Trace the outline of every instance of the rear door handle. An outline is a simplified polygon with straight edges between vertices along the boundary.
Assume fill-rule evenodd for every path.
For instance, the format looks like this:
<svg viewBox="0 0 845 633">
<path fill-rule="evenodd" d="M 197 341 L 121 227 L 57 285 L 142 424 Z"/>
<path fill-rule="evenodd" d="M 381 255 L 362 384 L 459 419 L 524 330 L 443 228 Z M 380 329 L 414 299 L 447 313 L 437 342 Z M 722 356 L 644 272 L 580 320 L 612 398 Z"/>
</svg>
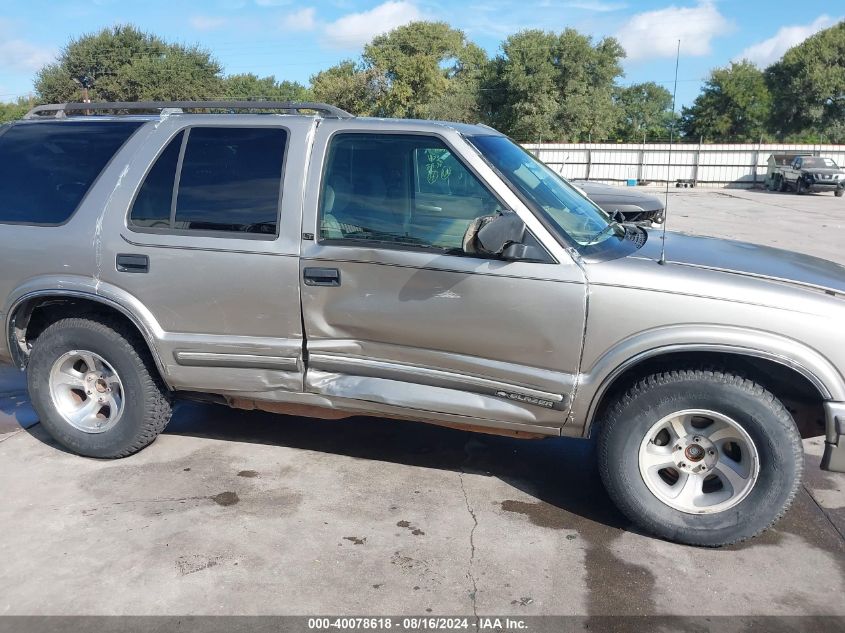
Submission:
<svg viewBox="0 0 845 633">
<path fill-rule="evenodd" d="M 149 258 L 147 255 L 127 254 L 118 254 L 116 257 L 116 267 L 119 272 L 132 273 L 149 273 Z"/>
<path fill-rule="evenodd" d="M 335 287 L 341 285 L 340 271 L 335 268 L 312 268 L 304 268 L 303 278 L 305 285 L 312 286 L 326 286 Z"/>
</svg>

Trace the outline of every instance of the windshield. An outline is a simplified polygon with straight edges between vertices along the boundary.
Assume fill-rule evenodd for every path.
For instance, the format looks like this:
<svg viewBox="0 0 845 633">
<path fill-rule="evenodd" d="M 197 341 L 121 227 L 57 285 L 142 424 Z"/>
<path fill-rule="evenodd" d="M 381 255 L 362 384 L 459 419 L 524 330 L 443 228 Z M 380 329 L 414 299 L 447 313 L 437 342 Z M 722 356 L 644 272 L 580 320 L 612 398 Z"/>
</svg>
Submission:
<svg viewBox="0 0 845 633">
<path fill-rule="evenodd" d="M 505 136 L 471 136 L 468 139 L 482 155 L 535 209 L 540 211 L 561 232 L 582 247 L 594 246 L 614 237 L 624 237 L 625 231 L 621 226 L 610 219 L 606 213 L 543 163 Z"/>
<path fill-rule="evenodd" d="M 806 157 L 802 158 L 802 167 L 829 168 L 836 169 L 837 167 L 836 163 L 831 158 L 815 157 Z"/>
</svg>

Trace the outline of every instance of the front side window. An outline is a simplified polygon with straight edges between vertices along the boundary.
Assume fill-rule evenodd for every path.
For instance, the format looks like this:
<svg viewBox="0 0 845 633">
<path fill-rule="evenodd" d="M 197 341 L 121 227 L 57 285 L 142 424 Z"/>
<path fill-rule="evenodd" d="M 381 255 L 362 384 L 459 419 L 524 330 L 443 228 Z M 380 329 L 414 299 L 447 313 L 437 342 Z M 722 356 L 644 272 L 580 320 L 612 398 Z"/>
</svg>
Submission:
<svg viewBox="0 0 845 633">
<path fill-rule="evenodd" d="M 274 235 L 277 231 L 282 173 L 288 132 L 279 128 L 246 128 L 194 127 L 180 134 L 172 140 L 161 154 L 145 179 L 130 212 L 130 224 L 138 227 L 159 228 L 181 231 L 204 231 Z"/>
<path fill-rule="evenodd" d="M 114 155 L 142 123 L 135 121 L 42 121 L 11 125 L 0 136 L 0 222 L 57 225 L 66 222 L 74 212 L 91 186 Z"/>
<path fill-rule="evenodd" d="M 434 137 L 414 135 L 350 133 L 333 136 L 330 146 L 322 186 L 320 221 L 321 240 L 340 240 L 346 242 L 366 242 L 386 245 L 434 249 L 461 252 L 464 234 L 474 219 L 505 210 L 500 202 L 442 141 Z"/>
</svg>

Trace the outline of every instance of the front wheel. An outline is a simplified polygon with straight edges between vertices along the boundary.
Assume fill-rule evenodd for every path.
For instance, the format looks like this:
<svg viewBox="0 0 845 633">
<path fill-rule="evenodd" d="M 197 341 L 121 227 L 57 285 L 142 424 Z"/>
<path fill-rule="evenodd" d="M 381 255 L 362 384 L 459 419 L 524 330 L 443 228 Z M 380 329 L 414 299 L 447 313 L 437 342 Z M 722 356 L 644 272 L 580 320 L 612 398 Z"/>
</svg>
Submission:
<svg viewBox="0 0 845 633">
<path fill-rule="evenodd" d="M 845 194 L 845 189 L 841 188 L 837 188 L 834 193 L 835 197 L 843 197 L 843 194 Z"/>
<path fill-rule="evenodd" d="M 624 514 L 642 528 L 668 540 L 695 545 L 716 547 L 741 541 L 763 532 L 784 514 L 799 489 L 803 464 L 803 452 L 800 437 L 791 415 L 773 395 L 758 384 L 725 371 L 685 370 L 654 374 L 636 384 L 612 406 L 602 426 L 599 442 L 600 475 L 610 496 Z"/>
<path fill-rule="evenodd" d="M 802 195 L 806 193 L 806 186 L 802 179 L 798 178 L 795 185 L 795 191 L 797 195 Z"/>
<path fill-rule="evenodd" d="M 28 388 L 33 405 L 43 426 L 58 443 L 76 453 L 89 457 L 112 458 L 127 456 L 150 444 L 168 423 L 171 413 L 169 395 L 142 340 L 129 328 L 120 323 L 83 318 L 68 318 L 56 322 L 46 328 L 35 340 L 27 370 Z"/>
</svg>

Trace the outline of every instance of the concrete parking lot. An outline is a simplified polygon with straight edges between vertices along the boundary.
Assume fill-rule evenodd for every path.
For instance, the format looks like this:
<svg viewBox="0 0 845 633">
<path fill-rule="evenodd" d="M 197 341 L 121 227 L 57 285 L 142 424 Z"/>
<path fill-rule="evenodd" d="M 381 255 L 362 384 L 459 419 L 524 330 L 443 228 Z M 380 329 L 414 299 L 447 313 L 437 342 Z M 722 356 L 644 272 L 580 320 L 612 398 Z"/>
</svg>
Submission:
<svg viewBox="0 0 845 633">
<path fill-rule="evenodd" d="M 297 419 L 189 403 L 180 404 L 169 430 L 141 454 L 117 462 L 78 458 L 59 449 L 40 427 L 26 397 L 22 375 L 10 368 L 1 368 L 0 379 L 0 614 L 432 614 L 695 615 L 845 615 L 845 475 L 820 472 L 821 439 L 806 440 L 806 482 L 792 509 L 776 527 L 752 542 L 713 551 L 666 543 L 634 531 L 614 509 L 600 486 L 591 443 L 566 439 L 531 442 L 467 433 L 414 423 L 362 418 L 343 421 Z M 801 196 L 742 190 L 671 190 L 669 229 L 755 241 L 817 255 L 845 264 L 845 201 L 829 194 Z"/>
</svg>

